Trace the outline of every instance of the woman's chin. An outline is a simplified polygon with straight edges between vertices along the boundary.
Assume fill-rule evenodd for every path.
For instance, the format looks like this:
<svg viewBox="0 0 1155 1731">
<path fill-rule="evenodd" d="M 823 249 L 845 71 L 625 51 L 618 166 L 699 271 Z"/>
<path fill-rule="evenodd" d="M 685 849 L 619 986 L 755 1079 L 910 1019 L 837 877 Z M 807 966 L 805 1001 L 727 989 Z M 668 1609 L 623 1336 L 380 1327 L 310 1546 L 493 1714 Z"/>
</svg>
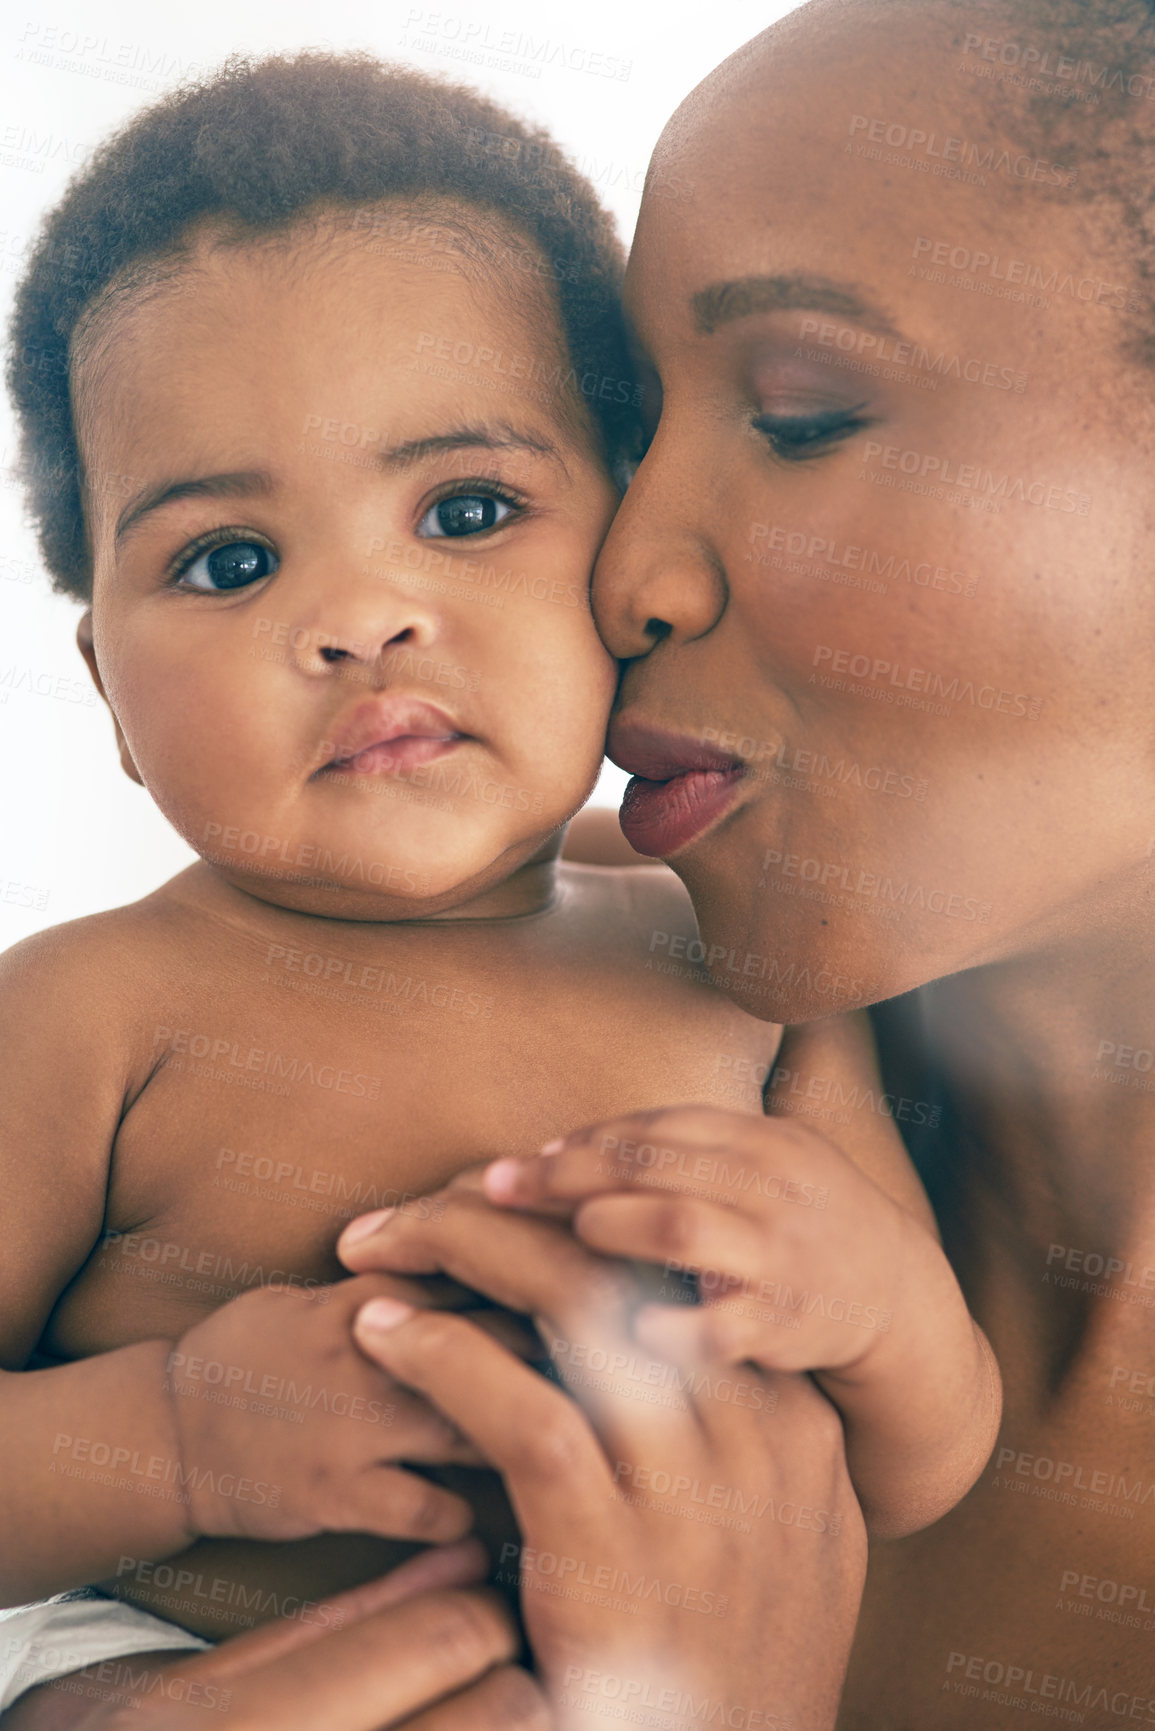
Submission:
<svg viewBox="0 0 1155 1731">
<path fill-rule="evenodd" d="M 858 921 L 838 920 L 805 900 L 776 896 L 759 887 L 757 877 L 742 897 L 736 884 L 726 893 L 709 896 L 701 886 L 688 883 L 698 914 L 701 941 L 685 959 L 701 969 L 715 987 L 757 1019 L 781 1023 L 810 1021 L 862 1007 L 909 987 L 891 980 L 896 959 L 883 934 L 853 930 Z"/>
</svg>

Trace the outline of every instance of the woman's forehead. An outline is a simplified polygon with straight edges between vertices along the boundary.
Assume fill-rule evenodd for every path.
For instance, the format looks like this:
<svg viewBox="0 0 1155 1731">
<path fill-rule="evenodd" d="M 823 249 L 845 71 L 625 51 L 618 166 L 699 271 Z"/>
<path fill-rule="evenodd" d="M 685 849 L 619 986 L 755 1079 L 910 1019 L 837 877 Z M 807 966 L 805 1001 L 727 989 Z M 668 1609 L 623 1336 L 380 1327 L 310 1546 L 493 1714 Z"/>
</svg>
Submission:
<svg viewBox="0 0 1155 1731">
<path fill-rule="evenodd" d="M 1037 158 L 1041 127 L 1036 114 L 999 96 L 963 62 L 963 46 L 969 38 L 959 11 L 935 5 L 831 8 L 809 5 L 754 39 L 709 76 L 674 114 L 656 145 L 642 216 L 647 219 L 666 205 L 714 211 L 724 224 L 770 188 L 801 203 L 820 196 L 826 211 L 853 195 L 861 212 L 862 180 L 851 172 L 856 161 L 880 165 L 870 187 L 881 206 L 888 186 L 903 198 L 918 194 L 920 181 L 939 196 L 982 184 L 987 217 L 993 220 L 1002 196 L 1013 205 L 1020 177 L 1008 171 L 1002 156 Z M 684 192 L 680 200 L 663 200 L 663 186 L 675 171 Z"/>
<path fill-rule="evenodd" d="M 1040 125 L 1029 104 L 990 94 L 966 60 L 985 65 L 986 37 L 968 27 L 968 8 L 830 9 L 822 5 L 803 8 L 727 61 L 678 110 L 658 147 L 628 266 L 626 304 L 643 339 L 700 328 L 703 300 L 747 294 L 757 281 L 762 303 L 839 310 L 830 298 L 867 303 L 870 314 L 913 325 L 916 338 L 981 335 L 989 346 L 997 331 L 1028 361 L 1049 369 L 1072 347 L 1086 354 L 1119 342 L 1121 320 L 1089 322 L 1085 296 L 1060 298 L 1043 326 L 1010 299 L 946 293 L 927 268 L 943 258 L 1012 260 L 1044 281 L 1082 280 L 1087 273 L 1089 207 L 1067 129 Z M 1099 222 L 1094 263 L 1101 278 L 1123 283 L 1132 268 L 1127 247 Z M 817 280 L 823 292 L 807 304 L 807 283 Z M 678 186 L 680 197 L 663 197 L 663 185 Z M 1041 332 L 1046 353 L 1031 356 Z"/>
<path fill-rule="evenodd" d="M 732 54 L 690 94 L 670 119 L 655 150 L 639 231 L 663 203 L 662 193 L 676 175 L 682 202 L 712 207 L 721 219 L 785 179 L 802 195 L 836 206 L 862 187 L 845 171 L 857 159 L 880 165 L 863 217 L 887 203 L 879 194 L 888 185 L 902 195 L 917 195 L 919 182 L 954 206 L 968 187 L 983 191 L 975 210 L 993 228 L 1009 218 L 1029 222 L 1042 194 L 1058 213 L 1127 199 L 1139 186 L 1146 206 L 1155 154 L 1155 20 L 1145 0 L 1122 0 L 1104 9 L 1076 0 L 811 0 Z"/>
</svg>

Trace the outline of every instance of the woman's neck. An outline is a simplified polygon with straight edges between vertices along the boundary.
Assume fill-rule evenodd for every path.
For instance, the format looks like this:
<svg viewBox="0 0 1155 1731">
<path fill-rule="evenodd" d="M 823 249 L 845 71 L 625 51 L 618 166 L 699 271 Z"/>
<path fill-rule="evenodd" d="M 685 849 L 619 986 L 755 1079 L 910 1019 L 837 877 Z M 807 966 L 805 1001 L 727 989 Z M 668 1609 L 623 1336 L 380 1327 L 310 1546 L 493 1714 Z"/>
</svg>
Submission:
<svg viewBox="0 0 1155 1731">
<path fill-rule="evenodd" d="M 946 1084 L 955 1117 L 993 1194 L 1003 1197 L 1024 1239 L 1046 1245 L 1063 1239 L 1097 1248 L 1122 1248 L 1139 1236 L 1150 1242 L 1155 1226 L 1155 958 L 1131 942 L 1116 954 L 1051 954 L 977 969 L 934 983 L 920 993 L 927 1051 Z"/>
<path fill-rule="evenodd" d="M 1155 947 L 1133 931 L 1115 945 L 1084 939 L 933 982 L 913 996 L 922 1059 L 939 1084 L 945 1107 L 934 1188 L 947 1249 L 977 1310 L 1013 1318 L 1011 1334 L 1027 1350 L 1019 1361 L 1055 1388 L 1087 1352 L 1099 1353 L 1140 1325 L 1149 1330 L 1155 1302 Z"/>
</svg>

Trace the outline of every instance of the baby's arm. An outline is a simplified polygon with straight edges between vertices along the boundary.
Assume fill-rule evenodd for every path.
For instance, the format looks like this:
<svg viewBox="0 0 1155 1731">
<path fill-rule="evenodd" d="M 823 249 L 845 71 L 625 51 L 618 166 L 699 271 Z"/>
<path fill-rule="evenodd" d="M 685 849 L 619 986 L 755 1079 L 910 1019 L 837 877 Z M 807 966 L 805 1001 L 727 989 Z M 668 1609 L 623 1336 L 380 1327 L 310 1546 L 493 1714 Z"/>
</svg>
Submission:
<svg viewBox="0 0 1155 1731">
<path fill-rule="evenodd" d="M 111 1571 L 122 1553 L 149 1559 L 170 1554 L 190 1542 L 184 1505 L 172 1498 L 126 1495 L 115 1487 L 114 1461 L 177 1459 L 179 1447 L 174 1414 L 163 1392 L 169 1343 L 150 1340 L 51 1370 L 22 1372 L 62 1291 L 85 1263 L 101 1234 L 113 1141 L 122 1111 L 128 1063 L 113 985 L 90 948 L 66 958 L 58 934 L 49 932 L 0 957 L 0 1166 L 5 1198 L 5 1242 L 0 1264 L 0 1498 L 0 1602 L 9 1605 L 85 1583 Z"/>
<path fill-rule="evenodd" d="M 776 1066 L 800 1077 L 801 1097 L 817 1098 L 834 1077 L 859 1096 L 850 1125 L 837 1127 L 840 1145 L 780 1109 L 764 1120 L 696 1105 L 638 1114 L 572 1134 L 553 1153 L 491 1167 L 485 1186 L 492 1200 L 527 1208 L 574 1208 L 574 1230 L 592 1248 L 685 1270 L 696 1278 L 701 1306 L 647 1305 L 636 1324 L 640 1342 L 666 1358 L 699 1363 L 753 1361 L 768 1369 L 811 1372 L 843 1416 L 849 1468 L 873 1537 L 899 1537 L 939 1519 L 974 1484 L 994 1444 L 1001 1410 L 1001 1387 L 992 1351 L 974 1321 L 937 1239 L 933 1216 L 893 1124 L 864 1101 L 867 1089 L 880 1098 L 872 1045 L 865 1017 L 847 1017 L 788 1031 Z"/>
<path fill-rule="evenodd" d="M 237 1297 L 188 1329 L 178 1341 L 151 1339 L 49 1369 L 23 1371 L 61 1294 L 86 1263 L 104 1231 L 111 1151 L 121 1119 L 145 1081 L 135 1070 L 131 1047 L 133 977 L 123 961 L 124 937 L 107 944 L 84 923 L 31 939 L 0 958 L 0 1179 L 7 1200 L 0 1272 L 0 1604 L 12 1605 L 113 1575 L 123 1555 L 148 1561 L 170 1556 L 203 1535 L 288 1540 L 327 1530 L 350 1530 L 431 1542 L 460 1537 L 472 1520 L 464 1499 L 390 1464 L 395 1460 L 473 1462 L 473 1454 L 424 1403 L 406 1396 L 351 1341 L 350 1319 L 366 1298 L 396 1291 L 396 1283 L 350 1281 L 311 1290 L 263 1288 Z M 379 1423 L 353 1422 L 317 1404 L 298 1425 L 204 1401 L 180 1371 L 198 1356 L 248 1375 L 316 1384 L 342 1393 L 358 1413 L 379 1413 Z"/>
<path fill-rule="evenodd" d="M 869 1021 L 863 1012 L 787 1029 L 765 1092 L 767 1115 L 780 1120 L 801 1102 L 825 1102 L 825 1110 L 851 1119 L 826 1131 L 872 1185 L 921 1225 L 905 1265 L 894 1270 L 891 1326 L 879 1331 L 857 1363 L 837 1368 L 816 1368 L 813 1374 L 843 1416 L 849 1468 L 873 1537 L 897 1537 L 932 1523 L 956 1504 L 976 1480 L 994 1447 L 1001 1415 L 1001 1382 L 993 1350 L 969 1313 L 953 1272 L 941 1250 L 935 1217 L 884 1098 Z M 884 1228 L 871 1244 L 872 1220 L 884 1217 L 867 1193 L 859 1227 L 868 1256 L 883 1259 L 889 1235 Z M 853 1259 L 847 1266 L 847 1278 L 857 1278 Z"/>
</svg>

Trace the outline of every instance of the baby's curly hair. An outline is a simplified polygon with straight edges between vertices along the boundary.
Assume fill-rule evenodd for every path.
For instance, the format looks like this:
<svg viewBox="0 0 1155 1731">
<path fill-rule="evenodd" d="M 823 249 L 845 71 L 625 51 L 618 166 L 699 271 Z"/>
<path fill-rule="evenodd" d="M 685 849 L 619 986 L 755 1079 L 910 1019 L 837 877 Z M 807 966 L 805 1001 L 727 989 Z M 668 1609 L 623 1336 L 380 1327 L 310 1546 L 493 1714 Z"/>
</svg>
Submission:
<svg viewBox="0 0 1155 1731">
<path fill-rule="evenodd" d="M 29 508 L 55 589 L 88 600 L 92 576 L 84 507 L 88 490 L 78 450 L 69 373 L 74 342 L 88 312 L 112 289 L 115 297 L 178 262 L 195 224 L 214 219 L 233 240 L 275 235 L 312 211 L 400 204 L 425 212 L 446 207 L 449 232 L 464 207 L 481 215 L 464 239 L 480 259 L 497 257 L 494 235 L 524 236 L 535 275 L 553 284 L 571 363 L 610 467 L 636 452 L 637 406 L 619 301 L 624 252 L 611 220 L 588 183 L 546 134 L 473 90 L 362 53 L 232 57 L 211 77 L 179 88 L 144 111 L 101 147 L 47 219 L 16 297 L 7 376 L 21 425 L 23 473 Z"/>
</svg>

